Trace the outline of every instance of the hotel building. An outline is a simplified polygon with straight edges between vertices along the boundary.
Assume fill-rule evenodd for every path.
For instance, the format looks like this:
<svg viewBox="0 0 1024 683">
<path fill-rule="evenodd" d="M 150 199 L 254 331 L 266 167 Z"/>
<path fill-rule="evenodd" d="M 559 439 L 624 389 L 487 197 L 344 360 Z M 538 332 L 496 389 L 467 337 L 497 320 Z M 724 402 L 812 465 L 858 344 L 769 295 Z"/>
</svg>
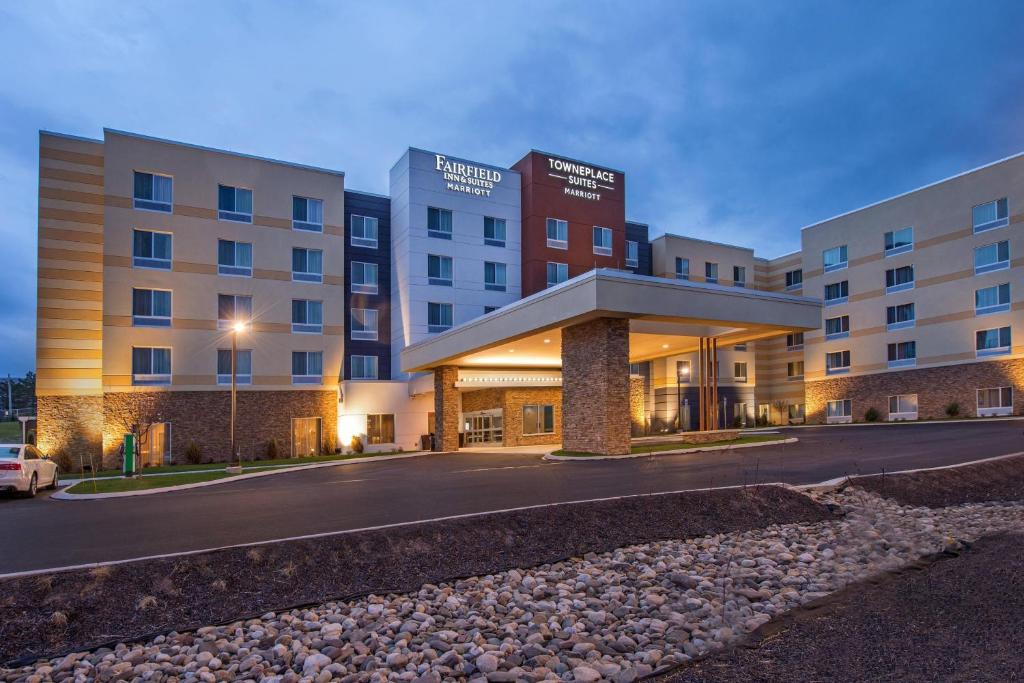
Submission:
<svg viewBox="0 0 1024 683">
<path fill-rule="evenodd" d="M 1013 344 L 1023 245 L 1014 235 L 1024 217 L 1024 155 L 1018 155 L 802 229 L 800 251 L 766 260 L 746 248 L 673 234 L 677 226 L 653 226 L 662 235 L 649 240 L 649 225 L 627 219 L 624 172 L 535 150 L 507 167 L 409 147 L 391 169 L 388 195 L 350 190 L 343 173 L 105 129 L 101 141 L 41 132 L 40 157 L 37 379 L 40 447 L 113 458 L 124 432 L 137 421 L 153 424 L 140 450 L 146 464 L 181 460 L 192 443 L 209 459 L 229 459 L 231 342 L 239 391 L 235 446 L 245 457 L 264 457 L 272 442 L 282 454 L 304 455 L 347 447 L 355 436 L 370 450 L 463 446 L 564 443 L 566 448 L 622 453 L 631 435 L 777 423 L 816 423 L 1016 414 L 1024 348 Z"/>
</svg>

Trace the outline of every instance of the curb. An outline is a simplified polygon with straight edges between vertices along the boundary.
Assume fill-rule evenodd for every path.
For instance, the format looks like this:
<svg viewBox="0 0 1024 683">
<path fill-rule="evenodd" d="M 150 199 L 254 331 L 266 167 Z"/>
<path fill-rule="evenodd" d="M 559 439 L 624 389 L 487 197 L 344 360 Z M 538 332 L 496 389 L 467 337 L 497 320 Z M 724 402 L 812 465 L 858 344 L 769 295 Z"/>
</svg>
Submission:
<svg viewBox="0 0 1024 683">
<path fill-rule="evenodd" d="M 226 476 L 208 481 L 138 490 L 103 493 L 79 494 L 69 493 L 66 488 L 53 493 L 50 497 L 51 500 L 71 501 L 92 500 L 149 495 L 193 489 L 256 478 L 329 467 L 413 458 L 428 455 L 441 455 L 445 453 L 428 451 L 338 460 L 294 466 L 278 466 L 274 469 Z M 201 470 L 190 473 L 216 473 L 222 470 Z M 76 485 L 90 480 L 77 481 L 71 485 Z M 166 476 L 165 472 L 149 476 Z M 187 472 L 176 472 L 172 474 L 182 474 Z"/>
<path fill-rule="evenodd" d="M 1018 421 L 1024 420 L 1024 415 L 1019 416 L 1009 416 L 970 418 L 919 420 L 906 420 L 825 424 L 814 424 L 780 425 L 761 429 L 791 429 L 847 427 L 873 427 L 896 426 L 933 426 L 955 424 L 983 424 L 993 422 Z"/>
<path fill-rule="evenodd" d="M 543 455 L 544 460 L 565 462 L 570 461 L 576 462 L 585 461 L 614 460 L 653 457 L 657 456 L 685 454 L 727 450 L 793 443 L 800 440 L 795 437 L 775 440 L 731 445 L 723 445 L 680 449 L 621 455 L 577 456 L 555 455 L 553 451 Z"/>
<path fill-rule="evenodd" d="M 856 480 L 886 476 L 898 475 L 961 468 L 967 466 L 1002 460 L 1014 457 L 1024 456 L 1024 451 L 1012 453 L 961 463 L 933 467 L 891 471 L 884 473 L 844 476 L 813 484 L 794 486 L 800 490 L 829 489 L 837 487 L 845 483 L 851 483 L 855 485 Z"/>
</svg>

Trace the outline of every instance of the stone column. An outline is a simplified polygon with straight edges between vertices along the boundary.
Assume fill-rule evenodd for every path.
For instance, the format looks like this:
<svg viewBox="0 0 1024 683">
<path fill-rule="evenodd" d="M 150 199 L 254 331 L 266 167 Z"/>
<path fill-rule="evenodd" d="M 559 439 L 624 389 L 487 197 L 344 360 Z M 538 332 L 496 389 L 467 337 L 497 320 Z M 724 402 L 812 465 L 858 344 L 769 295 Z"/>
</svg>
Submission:
<svg viewBox="0 0 1024 683">
<path fill-rule="evenodd" d="M 630 404 L 631 426 L 632 433 L 639 435 L 646 435 L 645 392 L 645 379 L 641 376 L 630 376 L 629 380 L 630 384 Z"/>
<path fill-rule="evenodd" d="M 563 445 L 564 450 L 589 452 L 607 455 L 629 454 L 630 449 L 630 379 L 628 362 L 629 340 L 629 320 L 616 318 L 601 318 L 562 329 Z"/>
<path fill-rule="evenodd" d="M 442 366 L 434 369 L 435 432 L 434 451 L 454 451 L 458 449 L 459 408 L 459 398 L 458 391 L 455 386 L 458 376 L 458 368 L 454 366 Z"/>
</svg>

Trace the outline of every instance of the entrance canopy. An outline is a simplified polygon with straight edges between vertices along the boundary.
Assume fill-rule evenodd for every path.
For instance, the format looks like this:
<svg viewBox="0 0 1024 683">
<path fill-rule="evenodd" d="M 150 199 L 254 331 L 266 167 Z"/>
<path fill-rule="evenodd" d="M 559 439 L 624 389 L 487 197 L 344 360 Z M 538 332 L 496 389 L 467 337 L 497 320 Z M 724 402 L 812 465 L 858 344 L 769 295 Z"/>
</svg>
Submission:
<svg viewBox="0 0 1024 683">
<path fill-rule="evenodd" d="M 628 319 L 630 363 L 697 351 L 702 338 L 716 338 L 719 344 L 738 344 L 788 333 L 817 329 L 821 323 L 821 302 L 816 299 L 771 292 L 633 274 L 609 269 L 596 269 L 503 307 L 498 310 L 404 349 L 401 353 L 402 372 L 429 371 L 441 366 L 493 368 L 561 368 L 563 329 L 601 318 Z"/>
</svg>

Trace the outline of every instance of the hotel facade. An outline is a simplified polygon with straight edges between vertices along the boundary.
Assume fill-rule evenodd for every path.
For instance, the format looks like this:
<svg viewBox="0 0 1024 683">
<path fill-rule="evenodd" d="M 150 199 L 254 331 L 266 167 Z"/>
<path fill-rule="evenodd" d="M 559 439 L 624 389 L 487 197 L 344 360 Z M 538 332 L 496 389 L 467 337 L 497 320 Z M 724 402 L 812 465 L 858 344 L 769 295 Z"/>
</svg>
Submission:
<svg viewBox="0 0 1024 683">
<path fill-rule="evenodd" d="M 1024 154 L 1012 157 L 802 229 L 800 251 L 768 260 L 743 247 L 691 238 L 627 219 L 624 172 L 534 149 L 508 167 L 410 147 L 393 166 L 387 196 L 348 189 L 344 173 L 105 129 L 98 141 L 45 132 L 40 137 L 37 369 L 38 443 L 46 451 L 114 459 L 123 434 L 136 422 L 151 424 L 140 450 L 144 464 L 181 461 L 190 448 L 213 460 L 229 459 L 232 344 L 237 385 L 236 449 L 245 457 L 332 452 L 357 437 L 370 450 L 563 443 L 566 448 L 611 453 L 627 450 L 631 435 L 767 424 L 824 423 L 1019 414 L 1024 348 L 1013 340 L 1022 305 L 1020 221 L 1024 220 Z"/>
</svg>

